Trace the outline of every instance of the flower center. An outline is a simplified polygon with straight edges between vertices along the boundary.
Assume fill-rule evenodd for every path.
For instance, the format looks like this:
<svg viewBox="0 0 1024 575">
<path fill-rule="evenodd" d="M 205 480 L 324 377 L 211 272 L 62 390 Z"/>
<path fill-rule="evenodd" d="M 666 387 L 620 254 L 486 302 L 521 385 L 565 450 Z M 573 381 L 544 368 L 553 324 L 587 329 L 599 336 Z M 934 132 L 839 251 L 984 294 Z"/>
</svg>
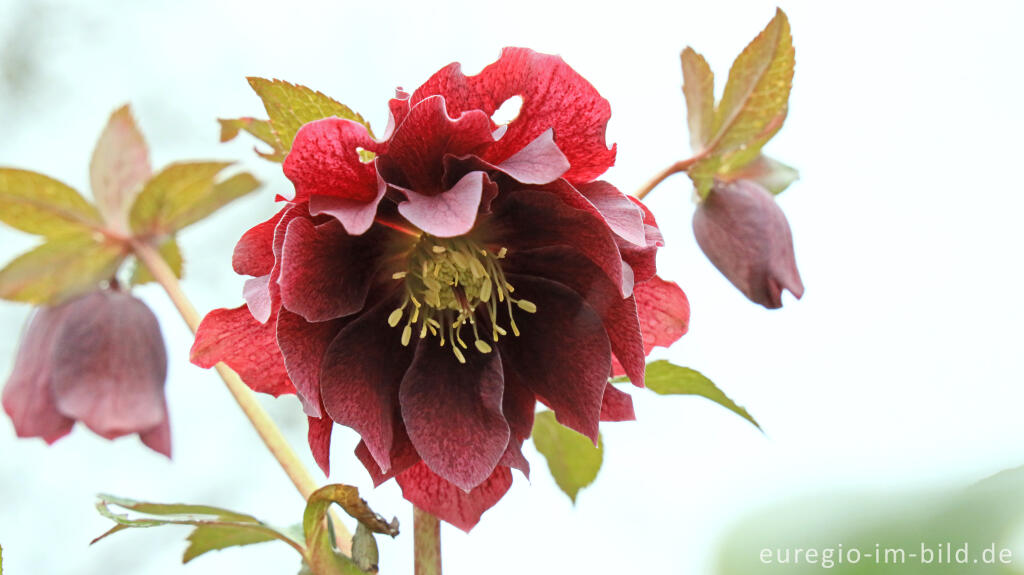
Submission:
<svg viewBox="0 0 1024 575">
<path fill-rule="evenodd" d="M 491 353 L 492 346 L 479 334 L 490 329 L 490 339 L 495 342 L 508 333 L 498 322 L 499 311 L 504 307 L 512 334 L 519 336 L 519 330 L 514 319 L 513 306 L 528 313 L 536 313 L 536 306 L 528 300 L 513 298 L 514 287 L 506 280 L 499 262 L 507 253 L 504 247 L 495 253 L 484 248 L 474 241 L 463 237 L 451 238 L 439 238 L 424 234 L 408 254 L 407 267 L 393 274 L 393 278 L 404 282 L 404 297 L 402 305 L 394 310 L 388 317 L 389 326 L 396 327 L 405 320 L 401 340 L 406 347 L 410 342 L 414 329 L 418 328 L 420 340 L 429 334 L 439 338 L 442 347 L 449 343 L 456 359 L 461 363 L 467 362 L 462 351 L 470 349 L 462 337 L 462 329 L 468 325 L 471 330 L 475 349 L 481 353 Z M 479 321 L 478 307 L 486 314 L 489 326 L 478 326 Z"/>
</svg>

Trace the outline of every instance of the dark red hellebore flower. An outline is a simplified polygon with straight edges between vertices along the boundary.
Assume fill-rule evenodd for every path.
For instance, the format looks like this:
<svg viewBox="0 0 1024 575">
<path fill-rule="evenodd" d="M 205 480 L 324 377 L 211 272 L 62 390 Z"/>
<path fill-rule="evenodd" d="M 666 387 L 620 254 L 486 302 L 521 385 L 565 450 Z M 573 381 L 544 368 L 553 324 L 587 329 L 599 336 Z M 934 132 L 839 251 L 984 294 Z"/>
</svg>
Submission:
<svg viewBox="0 0 1024 575">
<path fill-rule="evenodd" d="M 360 123 L 332 117 L 303 126 L 283 166 L 296 191 L 276 216 L 246 232 L 235 249 L 233 264 L 238 273 L 253 276 L 245 285 L 246 306 L 212 311 L 201 323 L 191 359 L 205 368 L 224 360 L 254 389 L 276 395 L 297 391 L 310 419 L 309 444 L 326 473 L 332 422 L 354 428 L 363 437 L 355 452 L 377 484 L 394 477 L 412 503 L 467 531 L 510 488 L 513 468 L 529 473 L 520 446 L 530 434 L 537 400 L 552 408 L 560 422 L 596 440 L 599 421 L 634 419 L 630 397 L 607 383 L 615 368 L 642 386 L 646 350 L 675 341 L 686 331 L 689 307 L 680 288 L 655 276 L 655 253 L 663 240 L 652 215 L 641 205 L 598 177 L 614 163 L 615 151 L 603 139 L 611 108 L 593 87 L 557 57 L 511 47 L 478 75 L 467 78 L 456 63 L 441 70 L 411 94 L 400 91 L 390 103 L 390 124 L 383 140 L 374 140 Z M 497 126 L 490 116 L 513 95 L 523 98 L 518 116 L 506 125 Z"/>
<path fill-rule="evenodd" d="M 771 309 L 782 307 L 781 293 L 787 289 L 798 299 L 802 297 L 804 289 L 795 261 L 791 231 L 785 216 L 768 190 L 753 181 L 739 179 L 728 183 L 716 182 L 707 198 L 702 201 L 694 214 L 693 227 L 698 244 L 716 268 L 750 300 Z"/>
<path fill-rule="evenodd" d="M 2 394 L 3 408 L 11 418 L 18 437 L 40 437 L 50 444 L 69 433 L 75 421 L 80 421 L 102 437 L 110 439 L 137 432 L 143 443 L 155 451 L 171 457 L 171 441 L 164 389 L 167 371 L 166 351 L 157 319 L 144 303 L 128 294 L 113 290 L 99 290 L 52 307 L 39 307 L 28 322 L 15 361 L 14 368 Z"/>
</svg>

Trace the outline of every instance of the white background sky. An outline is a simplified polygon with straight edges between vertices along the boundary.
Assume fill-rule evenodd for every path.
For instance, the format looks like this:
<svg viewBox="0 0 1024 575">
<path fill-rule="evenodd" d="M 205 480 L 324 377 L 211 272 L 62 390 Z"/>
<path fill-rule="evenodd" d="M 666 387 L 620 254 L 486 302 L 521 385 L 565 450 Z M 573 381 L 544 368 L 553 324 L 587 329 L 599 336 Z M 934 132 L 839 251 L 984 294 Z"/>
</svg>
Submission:
<svg viewBox="0 0 1024 575">
<path fill-rule="evenodd" d="M 853 488 L 921 490 L 963 483 L 1024 463 L 1024 374 L 1020 255 L 1024 198 L 1019 172 L 1024 117 L 1019 58 L 1024 51 L 1024 5 L 1013 2 L 829 2 L 783 1 L 793 27 L 798 61 L 788 121 L 767 152 L 800 169 L 803 178 L 779 198 L 792 226 L 807 295 L 777 312 L 750 305 L 703 257 L 691 236 L 691 188 L 683 175 L 670 180 L 650 197 L 668 242 L 659 259 L 661 274 L 682 284 L 693 304 L 692 332 L 663 356 L 703 371 L 760 420 L 765 435 L 709 401 L 633 392 L 639 422 L 605 425 L 606 469 L 574 506 L 558 491 L 536 452 L 531 483 L 521 479 L 470 535 L 444 528 L 446 573 L 708 573 L 721 535 L 745 514 L 792 494 Z M 505 44 L 561 54 L 612 103 L 609 139 L 619 144 L 618 165 L 605 177 L 627 192 L 688 152 L 678 53 L 689 44 L 708 57 L 721 88 L 732 59 L 773 15 L 775 3 L 757 1 L 580 3 L 527 0 L 497 4 L 428 2 L 290 2 L 210 0 L 115 2 L 0 0 L 0 165 L 38 170 L 85 190 L 90 149 L 112 109 L 132 101 L 157 167 L 178 159 L 235 158 L 266 181 L 268 187 L 181 235 L 187 261 L 185 288 L 201 310 L 238 305 L 242 281 L 230 272 L 230 249 L 243 231 L 273 212 L 272 197 L 288 185 L 277 167 L 252 155 L 250 141 L 218 145 L 216 118 L 263 113 L 244 76 L 278 77 L 314 87 L 346 103 L 382 128 L 386 122 L 386 101 L 397 84 L 411 89 L 454 59 L 471 72 L 494 60 Z M 251 431 L 215 375 L 187 364 L 189 334 L 157 287 L 137 290 L 161 317 L 172 360 L 169 385 L 175 457 L 173 464 L 141 447 L 135 437 L 107 443 L 81 427 L 49 449 L 40 440 L 17 440 L 9 423 L 0 423 L 0 544 L 10 573 L 292 573 L 298 558 L 283 544 L 214 553 L 181 568 L 183 528 L 123 533 L 90 549 L 86 543 L 109 525 L 92 510 L 94 493 L 222 505 L 285 524 L 299 520 L 302 502 Z M 332 480 L 357 484 L 376 510 L 400 517 L 406 533 L 382 544 L 382 573 L 411 573 L 411 512 L 394 483 L 374 490 L 352 452 L 356 436 L 337 432 Z M 0 303 L 0 378 L 8 374 L 27 306 Z M 264 402 L 306 459 L 304 419 L 295 400 Z M 0 231 L 0 259 L 6 261 L 32 244 L 28 237 L 3 227 Z"/>
</svg>

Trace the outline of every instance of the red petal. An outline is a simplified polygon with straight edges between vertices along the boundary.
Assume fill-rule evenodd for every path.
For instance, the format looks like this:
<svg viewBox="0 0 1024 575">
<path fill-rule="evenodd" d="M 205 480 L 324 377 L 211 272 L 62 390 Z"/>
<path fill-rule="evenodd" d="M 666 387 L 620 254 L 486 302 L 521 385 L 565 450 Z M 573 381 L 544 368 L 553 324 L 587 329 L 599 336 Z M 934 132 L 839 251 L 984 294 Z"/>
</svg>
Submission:
<svg viewBox="0 0 1024 575">
<path fill-rule="evenodd" d="M 274 264 L 273 242 L 274 231 L 284 214 L 289 210 L 291 206 L 286 206 L 267 221 L 261 223 L 248 230 L 242 237 L 236 245 L 232 256 L 232 265 L 235 272 L 241 275 L 262 276 L 270 273 Z"/>
<path fill-rule="evenodd" d="M 393 433 L 393 438 L 391 450 L 389 454 L 390 462 L 386 472 L 381 470 L 381 466 L 376 461 L 370 453 L 364 441 L 360 441 L 355 450 L 355 454 L 370 474 L 375 487 L 379 485 L 401 473 L 421 461 L 421 459 L 407 436 L 401 423 L 396 419 L 396 423 Z"/>
<path fill-rule="evenodd" d="M 588 201 L 594 205 L 613 232 L 623 239 L 633 244 L 644 246 L 646 242 L 646 236 L 644 226 L 644 214 L 629 197 L 624 194 L 611 184 L 603 181 L 595 181 L 590 183 L 579 186 L 578 190 Z"/>
<path fill-rule="evenodd" d="M 349 315 L 362 310 L 382 256 L 387 248 L 385 227 L 377 226 L 361 236 L 350 236 L 339 223 L 333 220 L 317 226 L 306 218 L 296 218 L 289 222 L 280 260 L 281 271 L 279 281 L 283 306 L 313 322 L 319 322 Z"/>
<path fill-rule="evenodd" d="M 572 182 L 586 182 L 594 179 L 614 164 L 616 148 L 608 149 L 605 140 L 605 129 L 611 113 L 609 104 L 591 85 L 557 56 L 541 54 L 522 48 L 505 48 L 497 62 L 486 67 L 476 76 L 466 77 L 457 63 L 450 65 L 436 73 L 412 95 L 412 105 L 433 94 L 444 96 L 451 114 L 457 114 L 467 110 L 481 110 L 489 117 L 508 99 L 518 95 L 523 99 L 519 114 L 508 126 L 507 133 L 481 157 L 497 165 L 529 144 L 546 130 L 553 128 L 555 141 L 572 166 L 563 177 Z"/>
<path fill-rule="evenodd" d="M 378 180 L 373 163 L 363 163 L 358 152 L 359 148 L 377 153 L 383 150 L 382 146 L 373 140 L 363 125 L 353 121 L 333 117 L 306 123 L 296 134 L 291 150 L 283 164 L 284 173 L 293 183 L 295 187 L 293 202 L 306 202 L 313 195 L 333 196 L 363 203 L 372 202 L 378 195 Z"/>
<path fill-rule="evenodd" d="M 498 502 L 512 484 L 511 471 L 506 467 L 497 467 L 488 479 L 467 493 L 433 473 L 425 463 L 421 462 L 398 475 L 396 479 L 402 489 L 403 496 L 414 505 L 467 532 L 475 526 L 484 512 Z"/>
<path fill-rule="evenodd" d="M 353 321 L 341 331 L 328 348 L 324 356 L 320 378 L 321 394 L 326 411 L 334 421 L 352 428 L 360 435 L 382 470 L 387 471 L 390 461 L 389 456 L 393 435 L 393 416 L 396 407 L 398 388 L 413 356 L 413 348 L 400 345 L 400 331 L 388 327 L 387 318 L 396 306 L 395 300 L 385 300 Z"/>
<path fill-rule="evenodd" d="M 509 444 L 509 427 L 502 413 L 502 398 L 503 382 L 501 357 L 495 352 L 483 354 L 471 349 L 465 352 L 466 364 L 459 363 L 449 347 L 441 347 L 431 340 L 423 340 L 418 344 L 415 357 L 402 382 L 399 394 L 402 416 L 410 439 L 423 460 L 434 473 L 468 492 L 489 477 Z"/>
<path fill-rule="evenodd" d="M 52 391 L 53 345 L 60 325 L 67 314 L 68 306 L 64 305 L 50 308 L 38 308 L 30 318 L 17 352 L 12 373 L 3 391 L 2 402 L 4 409 L 11 419 L 18 437 L 39 437 L 51 444 L 71 431 L 74 421 L 57 411 Z"/>
<path fill-rule="evenodd" d="M 338 220 L 349 234 L 360 235 L 367 231 L 372 225 L 376 216 L 379 202 L 383 198 L 386 191 L 386 186 L 381 179 L 378 188 L 378 193 L 374 200 L 366 202 L 331 196 L 314 195 L 310 199 L 308 206 L 311 215 L 316 216 L 322 214 L 328 215 Z"/>
<path fill-rule="evenodd" d="M 523 253 L 511 253 L 507 261 L 506 269 L 510 272 L 531 275 L 556 281 L 572 289 L 583 298 L 601 316 L 614 356 L 628 368 L 624 371 L 636 385 L 643 386 L 645 366 L 645 356 L 642 333 L 635 302 L 633 297 L 623 298 L 614 284 L 591 262 L 574 249 L 562 247 L 552 247 L 533 250 Z"/>
<path fill-rule="evenodd" d="M 515 378 L 515 372 L 506 371 L 504 376 L 503 413 L 509 425 L 512 436 L 510 443 L 524 440 L 529 437 L 532 432 L 536 403 L 535 394 Z"/>
<path fill-rule="evenodd" d="M 338 320 L 310 323 L 299 315 L 282 308 L 279 312 L 277 327 L 277 340 L 289 378 L 293 383 L 307 415 L 315 418 L 322 417 L 320 389 L 320 373 L 323 357 L 329 345 L 347 322 L 347 320 Z"/>
<path fill-rule="evenodd" d="M 388 150 L 377 159 L 378 169 L 387 183 L 426 195 L 434 195 L 443 192 L 443 160 L 446 155 L 462 156 L 480 151 L 494 141 L 492 135 L 493 125 L 487 114 L 474 110 L 456 113 L 456 120 L 449 116 L 444 98 L 430 97 L 414 105 L 389 141 Z"/>
<path fill-rule="evenodd" d="M 288 378 L 283 359 L 277 344 L 276 332 L 277 314 L 264 324 L 259 323 L 244 305 L 237 308 L 212 310 L 202 321 L 197 332 L 195 341 L 191 349 L 191 361 L 200 367 L 209 368 L 222 361 L 236 371 L 245 383 L 255 391 L 277 396 L 288 393 L 294 393 L 295 389 Z"/>
<path fill-rule="evenodd" d="M 533 302 L 537 308 L 536 314 L 516 312 L 515 319 L 522 336 L 505 336 L 498 342 L 506 372 L 515 371 L 515 379 L 528 387 L 552 407 L 559 422 L 589 437 L 596 442 L 602 399 L 611 367 L 611 349 L 600 316 L 572 290 L 554 282 L 530 276 L 508 274 L 508 280 L 515 288 L 515 297 Z"/>
<path fill-rule="evenodd" d="M 435 195 L 426 195 L 410 190 L 406 191 L 407 201 L 398 204 L 398 211 L 412 224 L 431 235 L 439 237 L 452 237 L 466 234 L 473 228 L 481 203 L 484 190 L 487 189 L 490 197 L 496 196 L 497 187 L 483 172 L 476 171 L 465 174 L 451 189 Z"/>
<path fill-rule="evenodd" d="M 650 280 L 636 286 L 634 293 L 643 334 L 645 356 L 656 346 L 668 347 L 687 332 L 690 313 L 689 302 L 681 288 L 673 282 L 668 282 L 656 276 Z"/>
<path fill-rule="evenodd" d="M 143 302 L 124 293 L 109 291 L 97 291 L 68 303 L 68 312 L 58 330 L 54 344 L 52 382 L 57 409 L 63 414 L 82 422 L 98 434 L 108 439 L 151 429 L 167 420 L 164 392 L 167 369 L 166 351 L 157 318 Z"/>
<path fill-rule="evenodd" d="M 609 383 L 606 387 L 603 398 L 600 417 L 601 421 L 632 421 L 636 419 L 631 396 L 615 387 Z"/>
<path fill-rule="evenodd" d="M 519 190 L 509 195 L 506 201 L 495 201 L 494 215 L 490 222 L 495 228 L 496 236 L 495 241 L 512 251 L 557 246 L 574 247 L 601 268 L 625 297 L 632 291 L 632 282 L 623 276 L 623 261 L 613 235 L 594 207 L 569 186 L 564 184 L 544 190 Z"/>
<path fill-rule="evenodd" d="M 743 179 L 726 184 L 716 185 L 694 214 L 693 225 L 698 244 L 718 270 L 752 301 L 771 309 L 782 307 L 781 295 L 783 290 L 788 290 L 798 299 L 802 296 L 804 288 L 796 266 L 790 227 L 782 211 L 776 203 L 772 194 L 758 184 Z"/>
<path fill-rule="evenodd" d="M 331 438 L 334 422 L 328 417 L 307 417 L 308 421 L 308 441 L 314 459 L 325 475 L 329 477 L 330 473 L 330 452 Z"/>
<path fill-rule="evenodd" d="M 498 467 L 506 467 L 520 470 L 526 478 L 529 478 L 530 472 L 530 466 L 528 461 L 522 453 L 522 441 L 510 441 L 506 449 L 498 463 Z"/>
</svg>

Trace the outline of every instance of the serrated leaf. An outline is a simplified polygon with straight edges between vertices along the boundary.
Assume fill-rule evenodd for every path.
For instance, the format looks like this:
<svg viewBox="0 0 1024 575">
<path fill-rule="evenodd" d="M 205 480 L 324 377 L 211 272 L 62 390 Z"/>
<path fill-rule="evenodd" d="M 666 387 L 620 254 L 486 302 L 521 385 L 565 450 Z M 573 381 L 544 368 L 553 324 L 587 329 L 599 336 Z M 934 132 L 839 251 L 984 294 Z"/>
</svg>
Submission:
<svg viewBox="0 0 1024 575">
<path fill-rule="evenodd" d="M 277 142 L 275 149 L 286 156 L 300 127 L 309 122 L 334 116 L 358 122 L 364 125 L 372 136 L 369 124 L 359 115 L 346 106 L 319 92 L 306 87 L 279 80 L 271 80 L 255 77 L 249 77 L 249 84 L 262 100 L 269 117 L 269 122 Z"/>
<path fill-rule="evenodd" d="M 183 257 L 181 253 L 180 248 L 174 236 L 171 236 L 158 246 L 158 251 L 178 279 L 183 278 Z M 132 285 L 140 285 L 155 281 L 148 268 L 140 262 L 137 261 L 130 280 Z"/>
<path fill-rule="evenodd" d="M 40 305 L 55 305 L 65 300 L 94 290 L 102 283 L 112 278 L 126 254 L 123 244 L 109 241 L 97 233 L 79 233 L 50 238 L 47 242 L 16 258 L 0 271 L 0 298 Z"/>
<path fill-rule="evenodd" d="M 99 495 L 96 507 L 100 514 L 114 521 L 115 526 L 91 542 L 95 543 L 112 534 L 131 528 L 144 528 L 171 525 L 183 525 L 196 527 L 187 538 L 190 543 L 183 557 L 185 563 L 207 552 L 234 546 L 252 544 L 276 539 L 288 544 L 305 557 L 305 549 L 301 542 L 294 540 L 284 531 L 268 525 L 249 515 L 204 505 L 147 503 L 108 495 Z M 133 512 L 135 516 L 113 512 L 112 505 Z"/>
<path fill-rule="evenodd" d="M 319 575 L 361 575 L 366 573 L 351 559 L 337 552 L 331 542 L 327 513 L 332 504 L 337 503 L 350 515 L 371 531 L 388 534 L 393 537 L 398 534 L 398 524 L 396 518 L 389 523 L 369 508 L 365 501 L 360 498 L 356 487 L 339 484 L 332 484 L 319 489 L 309 496 L 303 519 L 303 525 L 308 553 L 307 559 L 313 572 Z"/>
<path fill-rule="evenodd" d="M 128 212 L 135 198 L 152 174 L 147 145 L 133 118 L 130 106 L 125 105 L 112 114 L 95 147 L 90 164 L 90 182 L 97 207 L 110 228 L 120 233 L 128 233 Z"/>
<path fill-rule="evenodd" d="M 712 381 L 696 370 L 675 365 L 665 360 L 659 360 L 647 364 L 645 376 L 645 383 L 647 388 L 661 395 L 698 395 L 717 403 L 739 415 L 760 429 L 759 423 L 742 407 L 738 405 L 716 386 Z"/>
<path fill-rule="evenodd" d="M 237 174 L 219 183 L 214 180 L 231 163 L 223 162 L 183 162 L 169 165 L 152 178 L 146 185 L 132 207 L 130 218 L 132 230 L 139 235 L 159 236 L 173 233 L 206 217 L 233 200 L 245 195 L 258 188 L 259 182 L 248 173 Z"/>
<path fill-rule="evenodd" d="M 742 179 L 754 181 L 775 195 L 779 194 L 799 178 L 799 171 L 789 166 L 762 154 L 757 158 L 743 167 L 720 177 L 721 181 L 732 181 Z"/>
<path fill-rule="evenodd" d="M 575 503 L 578 492 L 595 480 L 602 464 L 603 456 L 603 445 L 600 435 L 596 448 L 589 438 L 558 423 L 553 412 L 544 410 L 536 415 L 532 435 L 535 447 L 545 457 L 550 471 L 560 489 Z"/>
<path fill-rule="evenodd" d="M 85 231 L 102 229 L 103 221 L 99 211 L 74 189 L 52 178 L 33 172 L 24 170 L 0 168 L 0 221 L 22 231 L 45 236 L 54 236 Z"/>
<path fill-rule="evenodd" d="M 715 108 L 714 91 L 714 75 L 705 58 L 688 46 L 681 54 L 681 62 L 684 81 L 683 90 L 687 108 L 687 114 L 691 148 L 695 154 L 702 151 L 711 138 L 713 129 Z"/>
<path fill-rule="evenodd" d="M 264 120 L 248 117 L 231 119 L 217 119 L 221 127 L 220 142 L 227 142 L 236 138 L 243 130 L 271 147 L 271 152 L 265 152 L 254 147 L 255 152 L 265 159 L 280 163 L 285 159 L 287 152 L 280 149 L 279 144 L 268 120 Z"/>
</svg>

